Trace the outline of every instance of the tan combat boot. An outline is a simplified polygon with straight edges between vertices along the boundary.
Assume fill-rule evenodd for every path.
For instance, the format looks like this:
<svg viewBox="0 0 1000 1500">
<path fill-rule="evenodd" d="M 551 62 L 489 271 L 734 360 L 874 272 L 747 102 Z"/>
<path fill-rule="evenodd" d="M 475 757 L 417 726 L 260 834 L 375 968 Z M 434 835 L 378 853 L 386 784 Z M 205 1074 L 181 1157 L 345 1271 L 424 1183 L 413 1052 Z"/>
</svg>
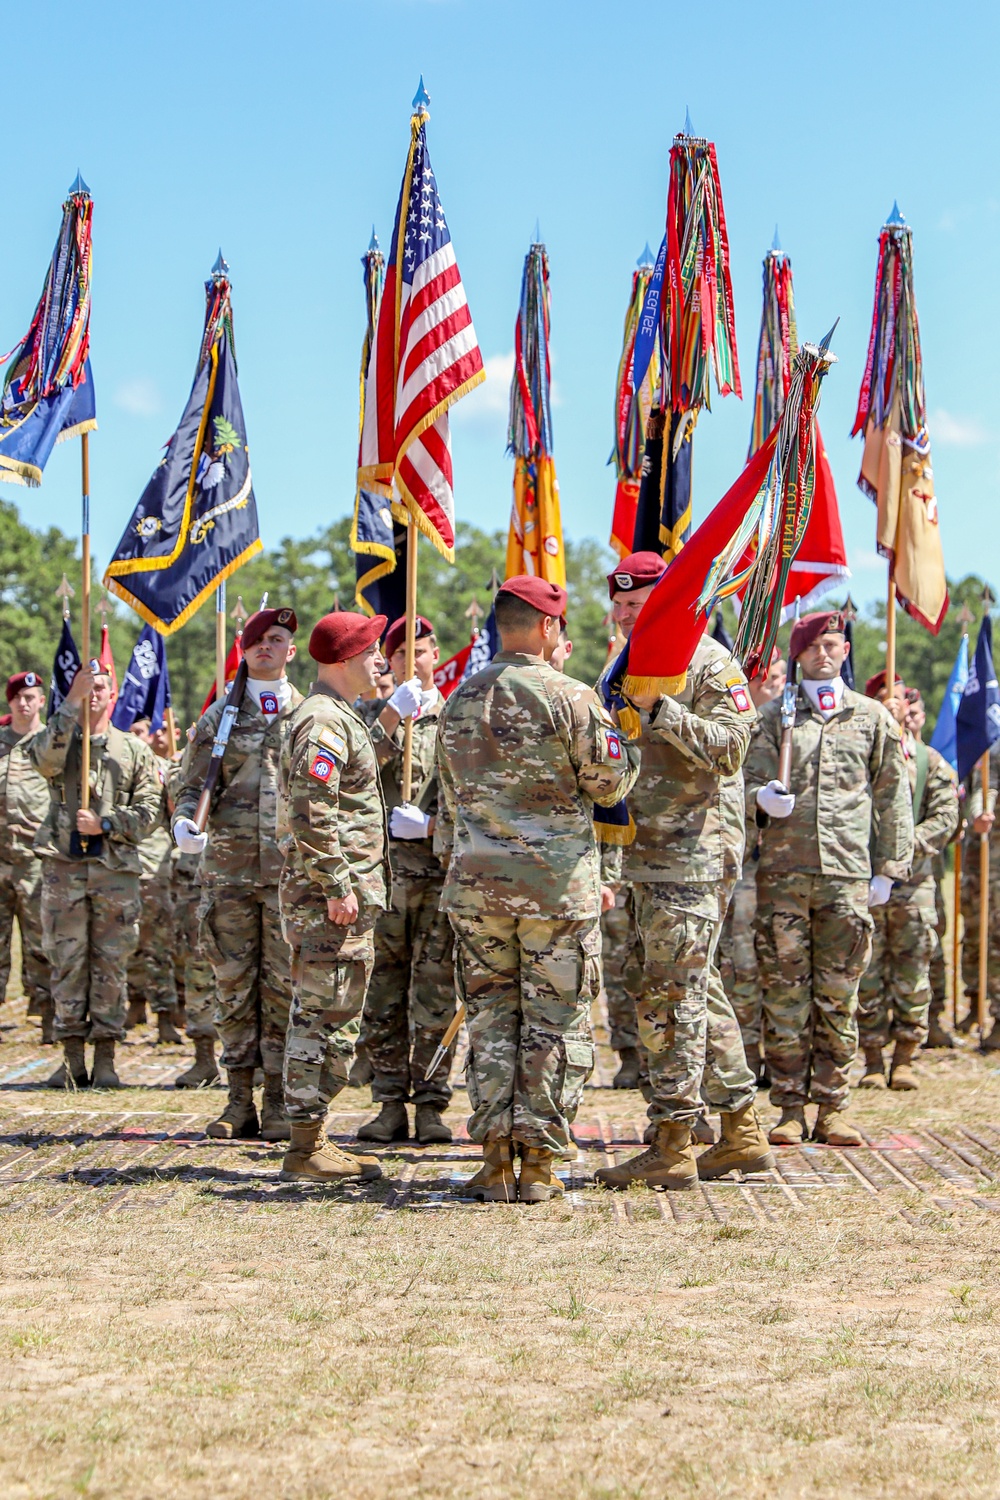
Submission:
<svg viewBox="0 0 1000 1500">
<path fill-rule="evenodd" d="M 782 1107 L 780 1118 L 776 1125 L 772 1127 L 768 1135 L 768 1142 L 772 1145 L 794 1146 L 799 1145 L 806 1139 L 808 1133 L 804 1108 L 800 1106 Z"/>
<path fill-rule="evenodd" d="M 285 1112 L 283 1081 L 282 1073 L 264 1073 L 264 1089 L 260 1121 L 260 1138 L 266 1141 L 290 1140 L 291 1127 Z"/>
<path fill-rule="evenodd" d="M 486 1202 L 500 1202 L 513 1203 L 517 1202 L 518 1188 L 513 1169 L 512 1141 L 509 1137 L 483 1144 L 483 1167 L 470 1181 L 459 1189 L 460 1196 L 473 1198 Z"/>
<path fill-rule="evenodd" d="M 925 1049 L 953 1049 L 956 1045 L 956 1039 L 953 1033 L 944 1026 L 942 1017 L 944 1008 L 940 1001 L 932 1001 L 929 1011 L 928 1020 L 928 1035 L 923 1045 Z"/>
<path fill-rule="evenodd" d="M 381 1168 L 376 1158 L 349 1154 L 327 1139 L 321 1121 L 290 1125 L 290 1148 L 283 1158 L 280 1181 L 305 1180 L 324 1182 L 335 1182 L 350 1179 L 373 1180 L 382 1176 Z"/>
<path fill-rule="evenodd" d="M 899 1091 L 912 1091 L 919 1088 L 919 1082 L 912 1069 L 911 1061 L 917 1049 L 917 1042 L 897 1040 L 895 1044 L 892 1059 L 889 1088 Z"/>
<path fill-rule="evenodd" d="M 54 1045 L 55 1041 L 54 1030 L 54 1023 L 55 1011 L 54 1002 L 50 999 L 40 1001 L 38 1013 L 41 1027 L 41 1045 Z"/>
<path fill-rule="evenodd" d="M 83 1038 L 70 1037 L 63 1040 L 63 1061 L 54 1074 L 50 1076 L 46 1082 L 47 1087 L 59 1089 L 79 1089 L 87 1087 L 90 1083 L 86 1067 Z"/>
<path fill-rule="evenodd" d="M 397 1140 L 405 1140 L 409 1138 L 409 1127 L 405 1104 L 399 1101 L 388 1101 L 382 1104 L 379 1115 L 359 1128 L 357 1134 L 359 1140 L 382 1144 L 388 1144 Z"/>
<path fill-rule="evenodd" d="M 214 1039 L 210 1037 L 196 1037 L 195 1042 L 195 1060 L 191 1068 L 179 1075 L 173 1084 L 177 1088 L 193 1088 L 214 1083 L 220 1077 L 216 1062 Z"/>
<path fill-rule="evenodd" d="M 171 1012 L 157 1012 L 157 1035 L 156 1040 L 157 1044 L 181 1044 L 183 1039 L 174 1026 Z"/>
<path fill-rule="evenodd" d="M 838 1111 L 831 1105 L 820 1106 L 813 1132 L 813 1139 L 821 1143 L 842 1147 L 858 1147 L 864 1144 L 863 1136 L 844 1117 L 842 1112 Z"/>
<path fill-rule="evenodd" d="M 94 1045 L 94 1065 L 91 1077 L 91 1087 L 101 1089 L 116 1089 L 123 1087 L 114 1067 L 116 1041 L 112 1038 L 105 1038 L 96 1041 Z"/>
<path fill-rule="evenodd" d="M 517 1196 L 520 1203 L 539 1203 L 564 1194 L 564 1187 L 554 1170 L 557 1154 L 551 1150 L 521 1145 L 521 1160 Z"/>
<path fill-rule="evenodd" d="M 722 1139 L 697 1158 L 698 1177 L 703 1180 L 712 1180 L 736 1169 L 746 1173 L 770 1170 L 775 1167 L 775 1160 L 763 1131 L 752 1101 L 737 1112 L 721 1113 Z"/>
<path fill-rule="evenodd" d="M 259 1139 L 259 1123 L 252 1092 L 254 1068 L 229 1068 L 227 1072 L 229 1095 L 227 1106 L 218 1119 L 209 1123 L 206 1129 L 207 1136 L 217 1139 Z"/>
<path fill-rule="evenodd" d="M 134 1029 L 145 1024 L 147 1019 L 145 998 L 131 998 L 128 1003 L 124 1025 L 126 1030 Z"/>
<path fill-rule="evenodd" d="M 714 1146 L 716 1142 L 716 1137 L 707 1116 L 701 1115 L 693 1122 L 691 1129 L 692 1137 L 695 1144 Z M 647 1138 L 652 1139 L 651 1135 Z"/>
<path fill-rule="evenodd" d="M 884 1090 L 887 1086 L 884 1068 L 883 1050 L 880 1044 L 866 1041 L 863 1045 L 865 1061 L 865 1073 L 859 1081 L 858 1087 Z"/>
<path fill-rule="evenodd" d="M 673 1190 L 694 1188 L 698 1180 L 697 1166 L 691 1139 L 689 1124 L 662 1120 L 657 1124 L 654 1140 L 646 1151 L 619 1166 L 599 1169 L 595 1174 L 595 1182 L 614 1190 L 625 1190 L 634 1182 L 643 1182 L 652 1187 L 658 1186 Z"/>
<path fill-rule="evenodd" d="M 415 1134 L 419 1144 L 447 1144 L 453 1142 L 453 1132 L 445 1121 L 440 1107 L 430 1104 L 418 1104 L 415 1108 Z"/>
<path fill-rule="evenodd" d="M 612 1087 L 616 1089 L 626 1089 L 633 1090 L 638 1089 L 642 1070 L 642 1060 L 638 1048 L 623 1048 L 619 1053 L 619 1068 L 612 1082 Z"/>
</svg>

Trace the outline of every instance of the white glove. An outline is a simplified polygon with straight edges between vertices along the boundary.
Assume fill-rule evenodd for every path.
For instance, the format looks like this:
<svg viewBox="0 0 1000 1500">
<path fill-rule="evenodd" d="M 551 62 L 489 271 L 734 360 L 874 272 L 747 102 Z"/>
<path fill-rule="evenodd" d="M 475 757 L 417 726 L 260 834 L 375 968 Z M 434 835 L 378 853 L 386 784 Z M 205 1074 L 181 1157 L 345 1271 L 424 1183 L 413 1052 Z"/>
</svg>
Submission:
<svg viewBox="0 0 1000 1500">
<path fill-rule="evenodd" d="M 893 880 L 883 875 L 876 875 L 871 879 L 868 895 L 868 907 L 872 908 L 884 905 L 889 901 L 893 884 Z"/>
<path fill-rule="evenodd" d="M 176 845 L 184 854 L 195 854 L 200 853 L 205 849 L 208 839 L 207 833 L 199 831 L 195 822 L 187 817 L 178 817 L 173 824 L 173 834 Z"/>
<path fill-rule="evenodd" d="M 795 805 L 795 795 L 788 792 L 779 780 L 772 780 L 763 787 L 758 790 L 756 797 L 757 804 L 764 813 L 771 817 L 786 818 L 792 813 Z"/>
<path fill-rule="evenodd" d="M 429 817 L 413 804 L 404 804 L 393 808 L 390 818 L 390 834 L 397 839 L 414 840 L 429 837 Z"/>
<path fill-rule="evenodd" d="M 413 715 L 422 703 L 422 691 L 419 678 L 413 677 L 396 688 L 388 701 L 388 706 L 395 710 L 401 719 L 405 719 Z"/>
</svg>

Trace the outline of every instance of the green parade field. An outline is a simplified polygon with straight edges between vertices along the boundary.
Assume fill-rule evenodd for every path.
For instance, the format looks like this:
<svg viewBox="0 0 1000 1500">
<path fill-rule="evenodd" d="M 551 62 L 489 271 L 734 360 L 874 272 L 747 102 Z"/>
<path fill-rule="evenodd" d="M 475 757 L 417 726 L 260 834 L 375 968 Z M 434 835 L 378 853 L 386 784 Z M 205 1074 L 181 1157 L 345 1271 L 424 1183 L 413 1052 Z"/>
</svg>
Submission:
<svg viewBox="0 0 1000 1500">
<path fill-rule="evenodd" d="M 613 1153 L 634 1151 L 643 1126 L 640 1097 L 611 1091 L 612 1055 L 605 1048 L 576 1125 L 580 1159 L 566 1165 L 567 1198 L 532 1208 L 475 1205 L 460 1196 L 477 1154 L 461 1133 L 453 1149 L 397 1146 L 382 1153 L 384 1179 L 366 1187 L 306 1188 L 278 1183 L 279 1147 L 208 1141 L 202 1127 L 221 1105 L 221 1091 L 179 1092 L 169 1087 L 188 1049 L 152 1046 L 152 1029 L 119 1050 L 123 1092 L 65 1095 L 38 1087 L 56 1063 L 14 1001 L 5 1007 L 0 1052 L 0 1351 L 0 1492 L 6 1497 L 243 1497 L 576 1497 L 995 1496 L 1000 1488 L 1000 1349 L 994 1317 L 1000 1305 L 1000 1067 L 967 1049 L 919 1057 L 920 1093 L 857 1096 L 856 1115 L 869 1144 L 850 1153 L 817 1146 L 781 1151 L 777 1172 L 679 1195 L 636 1190 L 619 1199 L 591 1186 L 592 1171 Z M 370 1109 L 367 1090 L 340 1097 L 330 1129 L 344 1141 Z M 460 1132 L 467 1102 L 459 1089 L 449 1117 Z"/>
</svg>

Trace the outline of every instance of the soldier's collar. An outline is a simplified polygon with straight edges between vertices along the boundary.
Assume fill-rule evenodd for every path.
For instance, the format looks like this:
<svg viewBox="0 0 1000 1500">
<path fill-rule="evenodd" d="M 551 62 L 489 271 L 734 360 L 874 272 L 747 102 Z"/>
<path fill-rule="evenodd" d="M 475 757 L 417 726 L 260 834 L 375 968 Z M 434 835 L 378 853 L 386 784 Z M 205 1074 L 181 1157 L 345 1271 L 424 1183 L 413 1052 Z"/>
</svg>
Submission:
<svg viewBox="0 0 1000 1500">
<path fill-rule="evenodd" d="M 500 651 L 495 654 L 492 661 L 508 662 L 513 663 L 522 662 L 535 665 L 545 665 L 545 658 L 540 654 L 510 651 Z"/>
</svg>

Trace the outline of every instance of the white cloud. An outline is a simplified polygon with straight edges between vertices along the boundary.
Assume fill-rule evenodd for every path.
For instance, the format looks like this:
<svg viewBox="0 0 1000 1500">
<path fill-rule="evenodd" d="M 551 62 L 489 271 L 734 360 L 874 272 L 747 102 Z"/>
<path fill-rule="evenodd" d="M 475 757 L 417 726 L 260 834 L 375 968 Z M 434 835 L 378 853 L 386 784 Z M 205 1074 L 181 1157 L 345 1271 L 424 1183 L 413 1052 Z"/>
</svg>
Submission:
<svg viewBox="0 0 1000 1500">
<path fill-rule="evenodd" d="M 158 388 L 153 380 L 147 377 L 137 377 L 119 384 L 114 393 L 113 400 L 116 406 L 131 415 L 141 417 L 151 417 L 160 413 L 163 406 L 162 399 Z"/>
<path fill-rule="evenodd" d="M 452 421 L 486 430 L 499 429 L 506 431 L 509 408 L 509 394 L 514 365 L 514 354 L 512 349 L 509 353 L 492 355 L 484 359 L 485 380 L 452 408 L 451 415 Z"/>
<path fill-rule="evenodd" d="M 988 441 L 990 435 L 979 422 L 972 418 L 957 417 L 942 409 L 938 409 L 929 416 L 928 422 L 932 443 L 936 441 L 945 446 L 970 447 L 982 445 Z"/>
</svg>

